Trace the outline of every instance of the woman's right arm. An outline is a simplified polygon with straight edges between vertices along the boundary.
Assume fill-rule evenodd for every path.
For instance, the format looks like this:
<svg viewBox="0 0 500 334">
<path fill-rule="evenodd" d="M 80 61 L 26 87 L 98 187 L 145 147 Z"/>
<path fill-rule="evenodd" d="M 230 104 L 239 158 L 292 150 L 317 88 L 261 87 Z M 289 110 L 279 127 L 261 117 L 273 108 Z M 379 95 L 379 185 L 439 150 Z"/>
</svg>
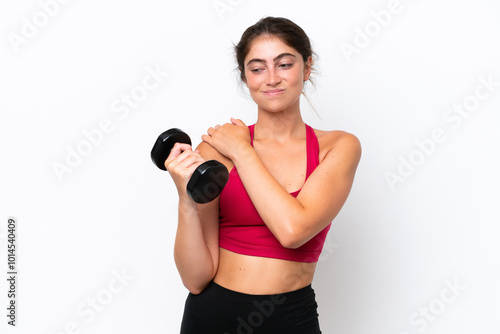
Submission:
<svg viewBox="0 0 500 334">
<path fill-rule="evenodd" d="M 218 215 L 218 199 L 206 204 L 197 204 L 189 197 L 186 199 L 179 199 L 178 220 L 178 224 L 174 250 L 174 257 L 176 265 L 184 285 L 192 294 L 198 294 L 202 292 L 215 275 L 217 271 L 219 256 L 218 233 L 219 216 Z"/>
<path fill-rule="evenodd" d="M 185 144 L 176 144 L 165 164 L 175 183 L 179 194 L 178 225 L 174 249 L 174 257 L 176 265 L 184 285 L 193 294 L 200 294 L 214 277 L 218 269 L 219 255 L 219 198 L 207 204 L 197 204 L 187 195 L 186 185 L 194 171 L 202 162 L 212 159 L 222 160 L 220 154 L 207 144 L 203 142 L 197 149 L 200 153 L 192 151 L 190 146 Z"/>
</svg>

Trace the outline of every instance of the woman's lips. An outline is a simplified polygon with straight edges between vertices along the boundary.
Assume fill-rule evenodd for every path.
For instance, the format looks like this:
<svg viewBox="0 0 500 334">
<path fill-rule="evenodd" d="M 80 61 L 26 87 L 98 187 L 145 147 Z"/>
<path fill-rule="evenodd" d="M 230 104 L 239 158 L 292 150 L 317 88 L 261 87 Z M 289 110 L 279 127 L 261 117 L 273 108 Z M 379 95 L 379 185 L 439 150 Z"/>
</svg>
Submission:
<svg viewBox="0 0 500 334">
<path fill-rule="evenodd" d="M 269 90 L 263 91 L 264 94 L 268 96 L 276 96 L 281 94 L 286 90 L 282 89 L 275 89 L 273 90 Z"/>
</svg>

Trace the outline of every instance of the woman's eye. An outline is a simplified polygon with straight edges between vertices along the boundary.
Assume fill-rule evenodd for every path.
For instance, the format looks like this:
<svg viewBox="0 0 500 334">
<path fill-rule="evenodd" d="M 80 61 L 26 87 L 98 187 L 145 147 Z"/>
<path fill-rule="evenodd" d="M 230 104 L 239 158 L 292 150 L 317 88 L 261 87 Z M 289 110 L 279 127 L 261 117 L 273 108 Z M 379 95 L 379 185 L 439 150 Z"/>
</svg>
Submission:
<svg viewBox="0 0 500 334">
<path fill-rule="evenodd" d="M 256 73 L 258 73 L 264 70 L 260 68 L 254 68 L 256 69 L 251 69 L 251 72 Z"/>
<path fill-rule="evenodd" d="M 293 64 L 289 63 L 285 63 L 287 64 L 282 64 L 278 66 L 283 69 L 287 69 L 291 67 L 292 67 Z"/>
</svg>

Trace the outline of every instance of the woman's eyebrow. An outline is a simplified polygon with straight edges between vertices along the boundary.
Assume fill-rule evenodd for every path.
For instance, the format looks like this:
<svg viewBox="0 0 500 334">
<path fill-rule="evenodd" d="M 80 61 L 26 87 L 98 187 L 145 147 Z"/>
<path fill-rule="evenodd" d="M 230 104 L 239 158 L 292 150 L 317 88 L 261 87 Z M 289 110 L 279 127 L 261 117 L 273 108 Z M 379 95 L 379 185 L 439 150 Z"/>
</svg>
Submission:
<svg viewBox="0 0 500 334">
<path fill-rule="evenodd" d="M 290 53 L 281 53 L 281 54 L 274 58 L 273 61 L 274 62 L 275 62 L 280 59 L 287 56 L 291 56 L 295 58 L 296 56 Z M 254 58 L 249 61 L 248 61 L 246 65 L 249 66 L 251 63 L 256 62 L 260 62 L 265 63 L 267 62 L 263 59 L 258 58 Z"/>
</svg>

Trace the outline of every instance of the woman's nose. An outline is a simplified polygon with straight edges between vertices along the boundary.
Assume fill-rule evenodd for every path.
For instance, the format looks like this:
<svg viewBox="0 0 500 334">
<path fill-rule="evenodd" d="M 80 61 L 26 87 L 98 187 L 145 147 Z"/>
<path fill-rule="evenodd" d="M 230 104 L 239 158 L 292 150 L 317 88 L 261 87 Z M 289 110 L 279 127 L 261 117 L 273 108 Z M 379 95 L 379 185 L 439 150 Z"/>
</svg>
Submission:
<svg viewBox="0 0 500 334">
<path fill-rule="evenodd" d="M 275 86 L 281 82 L 281 79 L 278 72 L 274 69 L 269 69 L 268 74 L 269 72 L 266 84 L 270 86 Z"/>
</svg>

